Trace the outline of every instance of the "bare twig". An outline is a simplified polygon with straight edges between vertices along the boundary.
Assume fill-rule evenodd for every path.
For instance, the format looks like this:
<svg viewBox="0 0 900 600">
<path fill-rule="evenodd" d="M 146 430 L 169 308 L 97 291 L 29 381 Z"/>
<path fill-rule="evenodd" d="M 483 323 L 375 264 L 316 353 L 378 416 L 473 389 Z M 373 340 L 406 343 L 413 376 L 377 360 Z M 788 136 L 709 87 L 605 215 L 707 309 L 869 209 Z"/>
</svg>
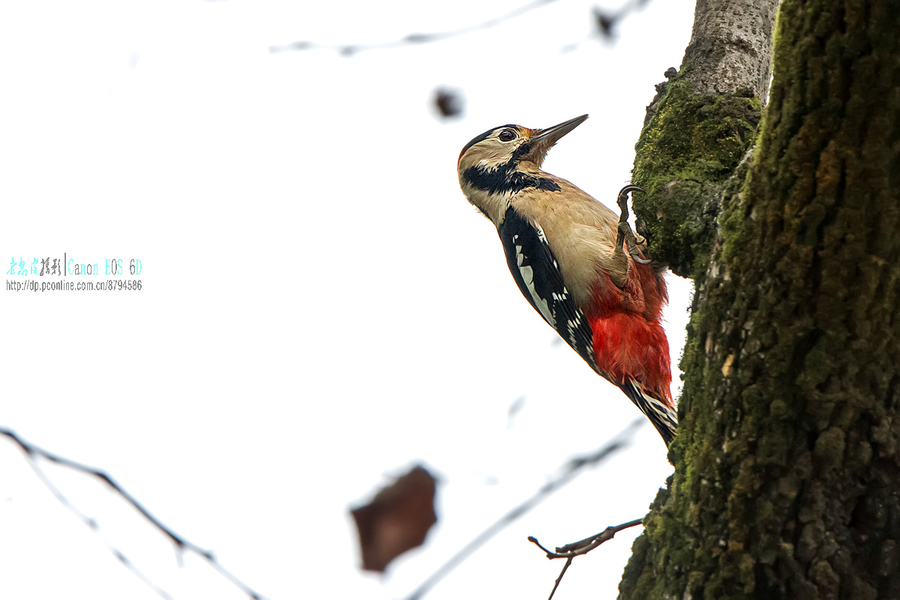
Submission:
<svg viewBox="0 0 900 600">
<path fill-rule="evenodd" d="M 548 600 L 552 600 L 552 599 L 562 580 L 567 570 L 572 563 L 574 557 L 570 557 L 564 565 L 562 570 L 559 575 L 555 581 Z"/>
<path fill-rule="evenodd" d="M 586 554 L 605 542 L 613 538 L 619 531 L 636 526 L 642 523 L 642 519 L 636 519 L 619 525 L 607 527 L 604 531 L 585 539 L 556 548 L 555 552 L 547 549 L 533 536 L 529 536 L 528 540 L 544 551 L 548 559 L 555 559 L 566 558 L 565 563 L 560 574 L 556 580 L 548 600 L 552 599 L 564 575 L 575 557 Z"/>
<path fill-rule="evenodd" d="M 563 48 L 563 52 L 570 52 L 576 50 L 582 43 L 590 41 L 596 37 L 605 38 L 613 38 L 615 34 L 615 27 L 631 13 L 641 8 L 648 3 L 648 0 L 630 0 L 617 9 L 602 9 L 598 7 L 594 7 L 593 12 L 593 17 L 595 28 L 587 38 L 581 41 L 568 45 Z"/>
<path fill-rule="evenodd" d="M 105 540 L 100 533 L 96 521 L 77 509 L 52 482 L 37 464 L 36 459 L 41 458 L 68 468 L 93 476 L 107 485 L 132 506 L 152 525 L 166 536 L 179 551 L 187 550 L 200 556 L 225 578 L 253 600 L 264 600 L 263 596 L 241 581 L 218 562 L 211 551 L 202 548 L 185 539 L 163 524 L 146 509 L 139 501 L 126 491 L 111 477 L 104 472 L 50 452 L 25 441 L 10 429 L 0 428 L 0 435 L 7 437 L 17 444 L 25 454 L 31 467 L 56 498 L 90 528 L 101 537 L 113 555 L 159 595 L 164 598 L 171 599 L 170 595 L 153 583 L 149 578 L 136 568 L 134 564 L 115 547 Z"/>
<path fill-rule="evenodd" d="M 452 30 L 429 33 L 412 33 L 398 40 L 369 44 L 324 44 L 307 41 L 300 41 L 285 45 L 277 46 L 271 46 L 269 50 L 273 53 L 287 51 L 311 50 L 315 49 L 334 50 L 345 56 L 350 56 L 362 51 L 394 48 L 408 45 L 430 43 L 441 41 L 479 30 L 491 28 L 500 24 L 507 20 L 515 18 L 539 7 L 555 1 L 556 0 L 535 0 L 507 13 L 480 23 Z"/>
<path fill-rule="evenodd" d="M 103 536 L 96 521 L 81 511 L 68 500 L 39 466 L 32 455 L 27 455 L 29 465 L 37 476 L 57 499 L 98 536 L 107 548 L 118 560 L 155 593 L 165 600 L 174 600 L 170 594 L 156 584 L 118 549 Z M 2 431 L 3 435 L 7 435 L 7 431 Z"/>
<path fill-rule="evenodd" d="M 364 51 L 395 48 L 413 45 L 437 42 L 497 26 L 545 5 L 555 2 L 557 0 L 535 0 L 501 15 L 476 24 L 456 29 L 427 33 L 411 33 L 398 40 L 367 44 L 361 43 L 327 44 L 305 40 L 282 45 L 274 45 L 269 48 L 270 53 L 276 53 L 290 51 L 321 50 L 331 50 L 348 57 Z M 596 33 L 609 38 L 616 23 L 635 10 L 646 4 L 648 0 L 630 0 L 617 10 L 605 11 L 595 8 L 594 15 Z M 575 44 L 563 49 L 567 51 L 573 50 L 579 44 Z"/>
<path fill-rule="evenodd" d="M 636 519 L 619 525 L 607 527 L 604 531 L 587 538 L 556 548 L 555 552 L 549 550 L 540 544 L 537 539 L 531 536 L 527 539 L 544 551 L 547 555 L 547 559 L 570 558 L 588 553 L 603 543 L 610 540 L 620 531 L 642 524 L 642 519 Z"/>
<path fill-rule="evenodd" d="M 645 423 L 645 419 L 637 419 L 606 444 L 591 454 L 571 459 L 558 477 L 541 487 L 533 496 L 514 508 L 486 529 L 455 554 L 408 596 L 405 600 L 419 600 L 439 581 L 497 533 L 543 501 L 551 494 L 569 482 L 585 467 L 597 465 L 616 452 L 626 447 L 636 429 Z"/>
</svg>

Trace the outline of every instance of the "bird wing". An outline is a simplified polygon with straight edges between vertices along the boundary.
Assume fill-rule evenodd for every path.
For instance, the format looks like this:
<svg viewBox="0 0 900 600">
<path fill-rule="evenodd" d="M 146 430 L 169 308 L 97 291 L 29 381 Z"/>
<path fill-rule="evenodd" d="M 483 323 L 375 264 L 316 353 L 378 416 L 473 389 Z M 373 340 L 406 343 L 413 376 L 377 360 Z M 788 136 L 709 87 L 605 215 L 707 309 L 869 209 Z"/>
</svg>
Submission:
<svg viewBox="0 0 900 600">
<path fill-rule="evenodd" d="M 593 350 L 593 333 L 589 323 L 582 311 L 578 308 L 565 284 L 556 258 L 548 243 L 543 231 L 538 223 L 532 223 L 510 206 L 498 227 L 498 231 L 506 256 L 508 267 L 521 292 L 528 301 L 571 347 L 599 374 L 606 377 L 598 368 Z"/>
<path fill-rule="evenodd" d="M 588 320 L 575 303 L 566 287 L 556 258 L 539 224 L 531 222 L 509 206 L 498 229 L 510 271 L 522 294 L 544 319 L 597 373 L 618 386 L 647 417 L 659 432 L 667 445 L 672 441 L 677 425 L 677 417 L 672 407 L 649 393 L 639 381 L 629 378 L 622 382 L 616 381 L 598 367 L 593 349 L 593 331 Z"/>
</svg>

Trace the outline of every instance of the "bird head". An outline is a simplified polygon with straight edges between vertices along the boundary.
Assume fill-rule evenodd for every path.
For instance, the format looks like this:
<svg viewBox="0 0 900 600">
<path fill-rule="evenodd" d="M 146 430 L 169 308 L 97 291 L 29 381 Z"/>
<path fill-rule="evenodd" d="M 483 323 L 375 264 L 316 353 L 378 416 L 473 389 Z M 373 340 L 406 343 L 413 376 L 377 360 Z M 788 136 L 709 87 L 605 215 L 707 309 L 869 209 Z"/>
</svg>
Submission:
<svg viewBox="0 0 900 600">
<path fill-rule="evenodd" d="M 465 171 L 473 167 L 483 171 L 491 171 L 505 167 L 509 169 L 521 162 L 529 162 L 539 169 L 550 148 L 561 138 L 587 119 L 588 115 L 583 115 L 545 129 L 533 129 L 511 124 L 493 128 L 472 139 L 461 151 L 458 162 L 458 170 L 461 180 Z"/>
</svg>

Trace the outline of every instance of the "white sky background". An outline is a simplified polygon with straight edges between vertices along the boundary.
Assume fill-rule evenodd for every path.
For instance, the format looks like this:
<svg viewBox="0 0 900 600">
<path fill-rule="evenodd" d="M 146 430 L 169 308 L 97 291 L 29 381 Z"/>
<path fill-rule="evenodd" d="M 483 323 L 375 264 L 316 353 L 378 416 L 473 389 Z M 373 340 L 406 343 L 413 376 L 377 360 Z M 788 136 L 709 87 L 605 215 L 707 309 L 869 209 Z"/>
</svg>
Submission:
<svg viewBox="0 0 900 600">
<path fill-rule="evenodd" d="M 524 301 L 508 272 L 495 231 L 460 194 L 455 168 L 460 147 L 483 130 L 509 122 L 542 128 L 587 112 L 592 117 L 553 149 L 544 167 L 613 206 L 616 191 L 627 181 L 645 109 L 667 67 L 678 65 L 689 40 L 693 2 L 656 1 L 622 22 L 616 43 L 593 40 L 560 52 L 591 34 L 590 1 L 558 1 L 491 29 L 434 44 L 365 52 L 348 59 L 328 50 L 269 54 L 269 46 L 303 40 L 337 43 L 379 42 L 479 23 L 519 7 L 523 0 L 480 2 L 9 2 L 0 9 L 0 255 L 5 260 L 48 256 L 102 264 L 107 257 L 142 260 L 140 292 L 0 293 L 4 323 L 0 365 L 0 424 L 50 451 L 107 471 L 173 531 L 214 552 L 223 566 L 272 600 L 307 597 L 400 598 L 413 590 L 459 548 L 554 476 L 570 457 L 595 450 L 640 415 L 622 393 L 593 374 Z M 525 540 L 531 534 L 553 547 L 642 515 L 671 470 L 659 435 L 646 423 L 628 450 L 585 474 L 494 539 L 432 590 L 428 599 L 475 597 L 546 598 L 561 568 Z M 118 562 L 99 538 L 46 491 L 16 446 L 0 438 L 0 598 L 152 599 L 160 597 Z M 94 479 L 46 466 L 48 474 L 79 509 L 98 520 L 100 533 L 174 598 L 246 598 L 191 554 L 180 568 L 172 546 Z M 439 522 L 424 547 L 399 559 L 384 577 L 359 573 L 357 541 L 347 509 L 368 500 L 377 488 L 418 461 L 439 476 Z M 637 527 L 573 564 L 556 598 L 613 598 Z M 690 286 L 670 275 L 669 337 L 676 365 L 680 354 Z M 467 100 L 464 118 L 442 122 L 430 103 L 439 85 L 459 89 Z M 524 407 L 510 422 L 508 408 L 523 395 Z"/>
</svg>

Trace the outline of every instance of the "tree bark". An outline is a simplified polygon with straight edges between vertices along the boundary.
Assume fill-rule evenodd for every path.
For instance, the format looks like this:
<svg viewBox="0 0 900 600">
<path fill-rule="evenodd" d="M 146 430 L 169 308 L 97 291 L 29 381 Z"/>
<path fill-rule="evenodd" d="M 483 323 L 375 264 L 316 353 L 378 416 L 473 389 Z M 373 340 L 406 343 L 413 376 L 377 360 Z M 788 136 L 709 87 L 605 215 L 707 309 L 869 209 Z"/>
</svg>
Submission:
<svg viewBox="0 0 900 600">
<path fill-rule="evenodd" d="M 692 278 L 705 271 L 718 229 L 717 217 L 721 208 L 722 190 L 755 139 L 770 76 L 771 38 L 777 0 L 698 0 L 691 41 L 679 72 L 672 80 L 658 86 L 659 93 L 648 109 L 648 121 L 637 144 L 633 181 L 648 193 L 634 205 L 638 231 L 650 238 L 650 255 L 667 264 L 676 275 Z"/>
<path fill-rule="evenodd" d="M 752 108 L 763 106 L 757 92 L 719 94 L 716 86 L 686 78 L 687 63 L 667 88 L 638 146 L 634 180 L 649 190 L 647 202 L 636 207 L 653 252 L 696 280 L 696 291 L 684 357 L 685 385 L 679 405 L 679 431 L 669 451 L 676 473 L 654 503 L 620 586 L 620 598 L 687 598 L 900 599 L 900 201 L 900 2 L 896 0 L 785 0 L 779 15 L 771 96 L 758 139 L 751 128 Z M 678 105 L 716 107 L 718 103 L 732 110 L 690 119 L 702 149 L 694 149 L 692 135 L 681 135 L 683 153 L 692 156 L 672 168 L 660 139 L 676 139 Z M 742 108 L 733 140 L 715 144 L 735 106 Z M 698 176 L 690 187 L 675 175 L 690 171 Z M 743 149 L 756 139 L 752 159 L 742 161 Z M 750 69 L 746 79 L 758 81 L 761 71 Z"/>
<path fill-rule="evenodd" d="M 765 103 L 770 76 L 770 54 L 776 2 L 755 0 L 697 0 L 691 40 L 686 52 L 685 62 L 690 68 L 685 71 L 685 78 L 691 82 L 696 93 L 709 95 L 714 94 L 737 94 L 759 98 Z"/>
</svg>

